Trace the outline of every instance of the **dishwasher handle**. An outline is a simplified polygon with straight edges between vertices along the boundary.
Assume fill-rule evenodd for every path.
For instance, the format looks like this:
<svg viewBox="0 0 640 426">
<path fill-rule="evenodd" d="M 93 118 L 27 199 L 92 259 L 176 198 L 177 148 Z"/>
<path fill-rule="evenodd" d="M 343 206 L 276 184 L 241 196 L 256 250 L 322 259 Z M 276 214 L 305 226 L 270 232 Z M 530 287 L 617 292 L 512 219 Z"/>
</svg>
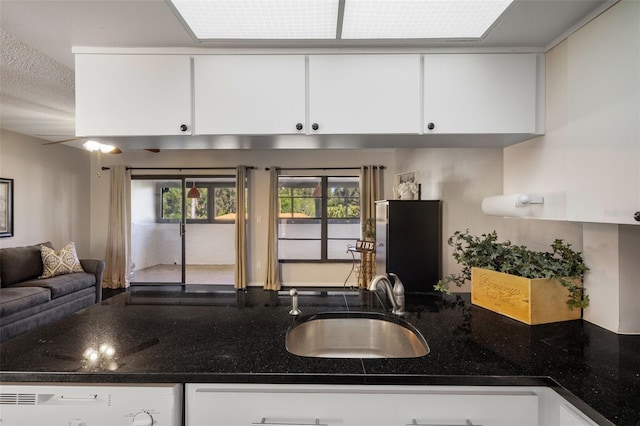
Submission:
<svg viewBox="0 0 640 426">
<path fill-rule="evenodd" d="M 327 424 L 321 423 L 320 423 L 319 419 L 316 418 L 314 423 L 287 423 L 277 422 L 275 423 L 269 422 L 263 417 L 259 423 L 252 423 L 252 426 L 258 426 L 262 425 L 267 426 L 327 426 Z"/>
<path fill-rule="evenodd" d="M 464 425 L 449 425 L 451 424 L 443 425 L 444 424 L 419 423 L 414 419 L 412 419 L 412 423 L 405 425 L 408 426 L 483 426 L 481 425 L 476 425 L 472 423 L 469 419 L 467 419 Z"/>
</svg>

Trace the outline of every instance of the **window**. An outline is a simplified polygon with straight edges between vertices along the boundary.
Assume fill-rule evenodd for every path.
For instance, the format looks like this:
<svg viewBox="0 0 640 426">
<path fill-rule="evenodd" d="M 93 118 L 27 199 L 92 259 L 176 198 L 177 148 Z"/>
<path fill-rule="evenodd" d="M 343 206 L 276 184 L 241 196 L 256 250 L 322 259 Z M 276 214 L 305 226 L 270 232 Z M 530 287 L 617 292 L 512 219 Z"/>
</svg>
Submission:
<svg viewBox="0 0 640 426">
<path fill-rule="evenodd" d="M 234 180 L 209 179 L 197 180 L 193 184 L 191 179 L 188 179 L 187 192 L 194 186 L 200 191 L 200 198 L 186 198 L 186 223 L 201 223 L 234 222 L 236 210 L 236 192 Z M 179 182 L 168 182 L 159 184 L 161 197 L 159 205 L 158 222 L 179 222 L 182 214 L 182 191 Z"/>
<path fill-rule="evenodd" d="M 359 177 L 299 176 L 279 176 L 278 256 L 281 261 L 321 261 L 352 260 L 351 256 L 347 251 L 347 246 L 354 243 L 360 236 L 360 206 Z"/>
</svg>

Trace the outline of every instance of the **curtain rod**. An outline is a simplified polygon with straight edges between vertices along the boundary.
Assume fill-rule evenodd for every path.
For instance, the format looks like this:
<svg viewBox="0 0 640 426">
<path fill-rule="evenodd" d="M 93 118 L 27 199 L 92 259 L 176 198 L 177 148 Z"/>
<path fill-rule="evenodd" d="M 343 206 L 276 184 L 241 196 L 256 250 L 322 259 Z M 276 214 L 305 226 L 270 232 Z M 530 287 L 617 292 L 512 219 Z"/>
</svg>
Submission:
<svg viewBox="0 0 640 426">
<path fill-rule="evenodd" d="M 178 171 L 187 170 L 235 170 L 237 167 L 126 167 L 126 170 L 180 170 Z M 110 170 L 110 166 L 109 168 L 104 166 L 100 168 L 103 170 Z M 247 169 L 254 169 L 257 167 L 252 166 L 248 166 Z"/>
<path fill-rule="evenodd" d="M 302 167 L 286 168 L 276 167 L 276 170 L 292 171 L 301 170 L 357 170 L 361 167 Z M 371 166 L 373 167 L 377 167 L 381 169 L 385 169 L 386 167 L 382 165 L 378 166 Z M 270 167 L 265 168 L 266 171 L 270 170 Z M 368 165 L 364 167 L 369 167 Z"/>
</svg>

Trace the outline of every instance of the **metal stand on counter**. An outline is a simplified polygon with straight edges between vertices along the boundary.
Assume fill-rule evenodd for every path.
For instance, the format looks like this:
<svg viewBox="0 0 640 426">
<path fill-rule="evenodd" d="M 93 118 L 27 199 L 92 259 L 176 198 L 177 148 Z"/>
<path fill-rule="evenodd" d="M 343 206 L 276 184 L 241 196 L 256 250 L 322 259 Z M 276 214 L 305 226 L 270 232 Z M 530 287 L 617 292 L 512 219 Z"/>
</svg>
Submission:
<svg viewBox="0 0 640 426">
<path fill-rule="evenodd" d="M 360 254 L 360 263 L 357 268 L 358 288 L 367 288 L 369 283 L 376 274 L 376 264 L 375 241 L 368 241 L 358 240 L 355 247 L 349 245 L 348 250 L 352 252 L 356 252 Z"/>
</svg>

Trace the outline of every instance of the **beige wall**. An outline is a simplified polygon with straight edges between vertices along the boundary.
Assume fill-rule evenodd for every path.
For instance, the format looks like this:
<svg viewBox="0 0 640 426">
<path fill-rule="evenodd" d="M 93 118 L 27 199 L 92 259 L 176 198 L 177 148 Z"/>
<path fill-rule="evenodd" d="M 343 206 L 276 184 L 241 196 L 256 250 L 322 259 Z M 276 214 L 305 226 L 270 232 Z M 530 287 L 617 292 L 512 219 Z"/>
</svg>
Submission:
<svg viewBox="0 0 640 426">
<path fill-rule="evenodd" d="M 24 246 L 50 240 L 56 248 L 60 248 L 70 241 L 75 241 L 79 257 L 90 257 L 90 248 L 89 211 L 90 207 L 89 158 L 85 151 L 61 145 L 43 145 L 47 141 L 7 131 L 0 130 L 0 177 L 14 179 L 14 237 L 0 238 L 0 247 Z"/>
<path fill-rule="evenodd" d="M 558 237 L 574 245 L 577 250 L 582 249 L 582 229 L 581 224 L 557 221 L 542 221 L 517 218 L 505 218 L 485 215 L 480 208 L 483 197 L 503 194 L 503 148 L 486 148 L 436 149 L 425 149 L 400 150 L 396 152 L 396 169 L 400 171 L 417 171 L 422 188 L 423 199 L 443 199 L 443 275 L 460 272 L 461 268 L 452 257 L 452 248 L 447 245 L 446 240 L 457 230 L 463 231 L 467 229 L 474 234 L 480 234 L 496 230 L 501 240 L 510 240 L 515 243 L 526 245 L 533 250 L 549 250 L 549 245 Z M 470 284 L 466 285 L 452 291 L 470 291 Z"/>
</svg>

